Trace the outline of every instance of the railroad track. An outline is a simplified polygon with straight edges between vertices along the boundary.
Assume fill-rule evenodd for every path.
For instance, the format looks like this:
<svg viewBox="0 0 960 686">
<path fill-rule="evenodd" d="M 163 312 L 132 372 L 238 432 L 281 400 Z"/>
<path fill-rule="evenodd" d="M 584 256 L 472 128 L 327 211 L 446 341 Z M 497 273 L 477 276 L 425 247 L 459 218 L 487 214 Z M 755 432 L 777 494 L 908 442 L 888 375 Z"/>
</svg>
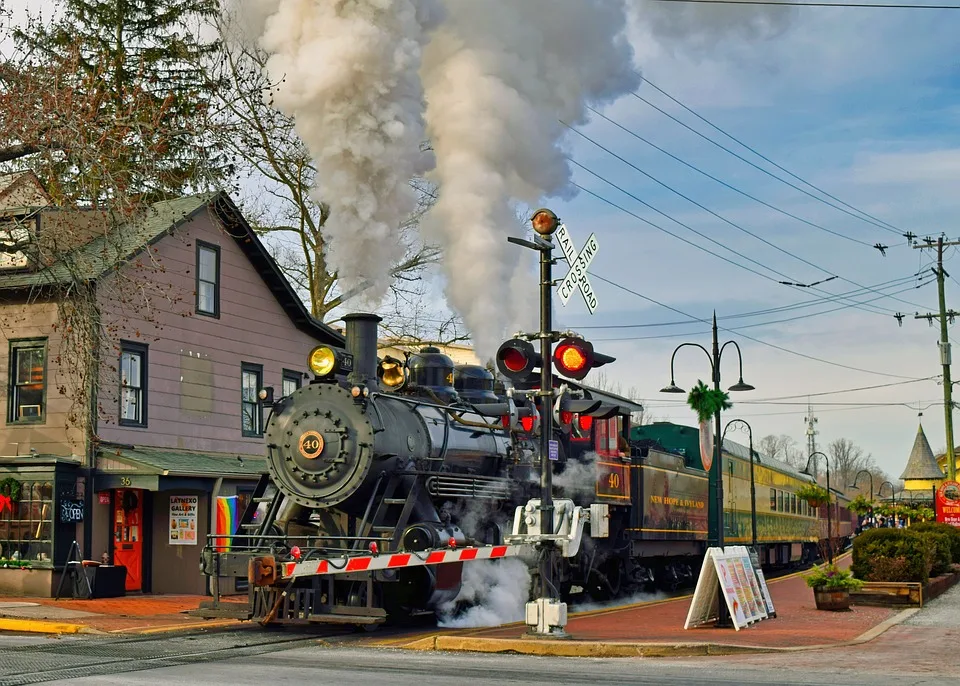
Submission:
<svg viewBox="0 0 960 686">
<path fill-rule="evenodd" d="M 115 674 L 206 662 L 214 662 L 287 650 L 316 644 L 318 639 L 345 634 L 344 630 L 291 634 L 250 630 L 241 630 L 201 634 L 120 638 L 83 637 L 55 639 L 43 638 L 41 643 L 0 647 L 0 686 L 10 686 Z"/>
</svg>

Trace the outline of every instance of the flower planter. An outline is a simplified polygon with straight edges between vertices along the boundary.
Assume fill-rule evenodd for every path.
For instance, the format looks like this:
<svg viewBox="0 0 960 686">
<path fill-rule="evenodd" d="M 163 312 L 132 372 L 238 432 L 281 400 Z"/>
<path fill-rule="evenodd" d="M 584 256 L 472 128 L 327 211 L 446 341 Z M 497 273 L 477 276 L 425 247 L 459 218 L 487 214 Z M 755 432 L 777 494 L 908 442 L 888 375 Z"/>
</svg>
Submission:
<svg viewBox="0 0 960 686">
<path fill-rule="evenodd" d="M 839 611 L 849 610 L 850 606 L 850 593 L 847 589 L 839 590 L 814 589 L 815 602 L 818 610 Z"/>
</svg>

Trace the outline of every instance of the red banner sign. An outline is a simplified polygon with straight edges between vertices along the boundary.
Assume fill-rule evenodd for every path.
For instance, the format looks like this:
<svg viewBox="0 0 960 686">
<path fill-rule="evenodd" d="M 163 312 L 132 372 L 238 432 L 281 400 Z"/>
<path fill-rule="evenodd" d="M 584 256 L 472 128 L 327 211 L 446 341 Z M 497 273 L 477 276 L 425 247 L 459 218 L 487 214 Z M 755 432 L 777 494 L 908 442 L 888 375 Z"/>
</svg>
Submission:
<svg viewBox="0 0 960 686">
<path fill-rule="evenodd" d="M 946 481 L 941 484 L 936 493 L 936 521 L 960 527 L 960 483 L 953 481 Z"/>
</svg>

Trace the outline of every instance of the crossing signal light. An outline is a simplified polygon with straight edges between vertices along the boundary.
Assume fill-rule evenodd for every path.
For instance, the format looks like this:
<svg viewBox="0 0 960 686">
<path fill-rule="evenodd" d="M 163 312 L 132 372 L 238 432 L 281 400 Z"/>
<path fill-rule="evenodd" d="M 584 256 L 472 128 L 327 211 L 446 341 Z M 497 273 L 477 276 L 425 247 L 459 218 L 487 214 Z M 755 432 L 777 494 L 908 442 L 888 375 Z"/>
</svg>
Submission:
<svg viewBox="0 0 960 686">
<path fill-rule="evenodd" d="M 558 373 L 566 377 L 576 380 L 582 380 L 592 369 L 614 361 L 616 358 L 594 351 L 592 343 L 578 337 L 567 337 L 558 344 L 554 352 L 553 359 L 554 365 Z"/>
<path fill-rule="evenodd" d="M 528 378 L 542 363 L 542 358 L 535 350 L 533 345 L 528 341 L 518 338 L 514 338 L 503 343 L 498 350 L 496 357 L 496 364 L 500 373 L 514 381 L 522 381 Z"/>
<path fill-rule="evenodd" d="M 555 417 L 559 424 L 565 426 L 572 425 L 575 415 L 588 415 L 598 410 L 602 405 L 601 400 L 573 399 L 563 397 L 557 403 L 555 407 Z"/>
</svg>

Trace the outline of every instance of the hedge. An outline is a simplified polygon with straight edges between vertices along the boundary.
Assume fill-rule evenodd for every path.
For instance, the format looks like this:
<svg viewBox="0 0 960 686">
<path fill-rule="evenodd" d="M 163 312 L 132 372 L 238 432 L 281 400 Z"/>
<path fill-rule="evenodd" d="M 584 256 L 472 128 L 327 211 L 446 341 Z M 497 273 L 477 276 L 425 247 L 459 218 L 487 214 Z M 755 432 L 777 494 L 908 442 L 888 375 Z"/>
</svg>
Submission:
<svg viewBox="0 0 960 686">
<path fill-rule="evenodd" d="M 911 525 L 908 530 L 923 532 L 939 532 L 945 534 L 949 537 L 951 546 L 951 561 L 956 564 L 960 564 L 960 529 L 949 524 L 934 522 L 919 522 Z"/>
<path fill-rule="evenodd" d="M 938 546 L 931 535 L 909 529 L 878 528 L 865 531 L 853 540 L 853 560 L 851 568 L 856 578 L 866 581 L 915 582 L 927 583 L 935 560 L 935 550 Z M 943 541 L 949 540 L 945 535 L 941 535 Z"/>
</svg>

